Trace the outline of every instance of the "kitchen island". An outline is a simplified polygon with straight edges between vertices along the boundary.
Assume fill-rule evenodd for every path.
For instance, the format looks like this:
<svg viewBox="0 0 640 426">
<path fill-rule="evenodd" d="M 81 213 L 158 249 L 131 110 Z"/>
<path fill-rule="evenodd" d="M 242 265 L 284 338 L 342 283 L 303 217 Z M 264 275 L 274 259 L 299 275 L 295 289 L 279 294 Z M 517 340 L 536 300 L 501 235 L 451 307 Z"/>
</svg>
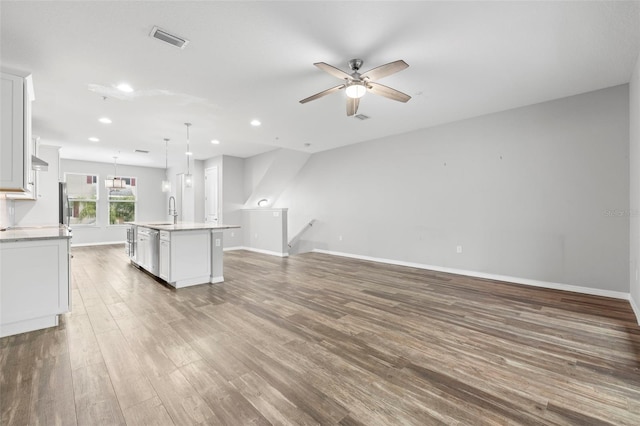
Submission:
<svg viewBox="0 0 640 426">
<path fill-rule="evenodd" d="M 70 279 L 69 250 L 71 234 L 66 226 L 52 226 L 13 228 L 0 232 L 0 337 L 56 326 L 60 314 L 69 312 L 71 306 L 70 293 Z"/>
<path fill-rule="evenodd" d="M 127 252 L 132 263 L 161 279 L 173 287 L 178 288 L 207 283 L 216 283 L 224 281 L 223 272 L 223 230 L 240 227 L 236 225 L 218 225 L 203 223 L 178 223 L 132 222 L 128 231 Z"/>
</svg>

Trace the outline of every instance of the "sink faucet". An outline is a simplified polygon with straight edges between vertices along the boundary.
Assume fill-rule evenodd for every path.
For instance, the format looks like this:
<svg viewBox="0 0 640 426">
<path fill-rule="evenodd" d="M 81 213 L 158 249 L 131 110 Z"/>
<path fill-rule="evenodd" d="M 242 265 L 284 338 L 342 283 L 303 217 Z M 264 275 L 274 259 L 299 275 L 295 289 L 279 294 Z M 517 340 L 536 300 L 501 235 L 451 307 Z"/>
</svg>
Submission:
<svg viewBox="0 0 640 426">
<path fill-rule="evenodd" d="M 177 220 L 178 214 L 176 208 L 176 200 L 174 196 L 170 196 L 169 201 L 169 215 L 174 217 L 173 218 L 173 223 L 177 225 Z M 172 200 L 173 202 L 173 210 L 172 207 Z"/>
</svg>

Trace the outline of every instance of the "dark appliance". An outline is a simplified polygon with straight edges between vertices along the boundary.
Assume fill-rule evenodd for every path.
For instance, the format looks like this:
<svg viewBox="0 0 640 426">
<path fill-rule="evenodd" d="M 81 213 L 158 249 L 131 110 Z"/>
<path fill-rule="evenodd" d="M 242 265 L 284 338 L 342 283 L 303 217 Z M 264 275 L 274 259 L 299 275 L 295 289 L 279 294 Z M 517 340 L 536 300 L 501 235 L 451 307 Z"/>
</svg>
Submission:
<svg viewBox="0 0 640 426">
<path fill-rule="evenodd" d="M 67 186 L 66 182 L 59 182 L 59 224 L 69 227 L 70 221 L 70 208 L 68 196 L 67 191 Z"/>
</svg>

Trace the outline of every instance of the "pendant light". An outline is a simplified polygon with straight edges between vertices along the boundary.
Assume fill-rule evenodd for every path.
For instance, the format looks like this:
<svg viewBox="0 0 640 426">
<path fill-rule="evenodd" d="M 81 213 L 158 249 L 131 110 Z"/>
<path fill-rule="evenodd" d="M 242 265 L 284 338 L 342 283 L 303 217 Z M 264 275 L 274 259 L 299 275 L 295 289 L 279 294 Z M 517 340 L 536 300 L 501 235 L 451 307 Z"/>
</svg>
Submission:
<svg viewBox="0 0 640 426">
<path fill-rule="evenodd" d="M 193 177 L 190 172 L 190 158 L 192 154 L 190 150 L 190 144 L 189 129 L 191 125 L 191 123 L 184 123 L 187 128 L 187 150 L 186 154 L 187 162 L 187 172 L 184 176 L 184 182 L 186 187 L 192 187 L 193 183 Z"/>
<path fill-rule="evenodd" d="M 114 156 L 114 176 L 110 179 L 106 179 L 105 182 L 105 187 L 108 188 L 123 188 L 125 187 L 124 182 L 121 178 L 117 176 L 117 156 Z"/>
<path fill-rule="evenodd" d="M 168 176 L 168 144 L 169 140 L 170 139 L 166 138 L 164 139 L 165 143 L 165 180 L 162 181 L 162 192 L 171 192 L 171 183 Z"/>
</svg>

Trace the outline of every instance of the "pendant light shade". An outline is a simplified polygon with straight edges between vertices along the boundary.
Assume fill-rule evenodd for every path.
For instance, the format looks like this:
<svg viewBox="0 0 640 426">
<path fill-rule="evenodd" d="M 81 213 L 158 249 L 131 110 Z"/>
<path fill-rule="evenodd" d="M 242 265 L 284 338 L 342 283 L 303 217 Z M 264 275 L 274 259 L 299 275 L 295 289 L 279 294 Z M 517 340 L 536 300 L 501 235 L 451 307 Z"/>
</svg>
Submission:
<svg viewBox="0 0 640 426">
<path fill-rule="evenodd" d="M 162 181 L 162 192 L 171 192 L 171 183 L 168 176 L 168 145 L 169 139 L 166 138 L 164 139 L 165 143 L 165 180 Z"/>
<path fill-rule="evenodd" d="M 114 156 L 114 174 L 113 178 L 105 180 L 105 187 L 108 188 L 122 188 L 126 187 L 124 182 L 121 178 L 117 176 L 117 156 Z"/>
<path fill-rule="evenodd" d="M 187 163 L 187 172 L 184 176 L 184 182 L 185 186 L 189 188 L 193 186 L 193 177 L 190 172 L 190 158 L 192 154 L 190 150 L 190 142 L 189 129 L 191 125 L 191 123 L 184 123 L 187 128 L 187 149 L 186 153 Z"/>
</svg>

